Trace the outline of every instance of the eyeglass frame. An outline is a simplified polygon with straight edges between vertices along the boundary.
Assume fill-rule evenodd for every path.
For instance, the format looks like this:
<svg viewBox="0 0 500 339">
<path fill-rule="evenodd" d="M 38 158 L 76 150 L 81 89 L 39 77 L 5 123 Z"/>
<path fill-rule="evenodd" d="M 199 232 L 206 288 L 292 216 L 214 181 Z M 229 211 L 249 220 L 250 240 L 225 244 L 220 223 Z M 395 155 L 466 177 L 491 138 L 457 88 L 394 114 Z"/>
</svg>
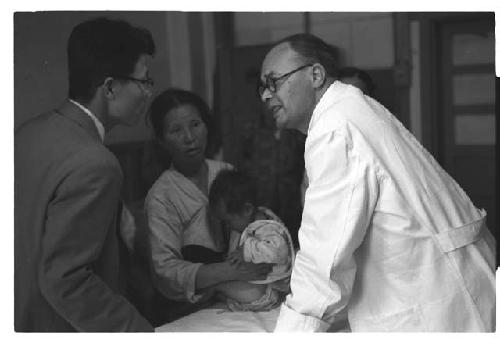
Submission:
<svg viewBox="0 0 500 339">
<path fill-rule="evenodd" d="M 314 66 L 314 64 L 305 64 L 291 71 L 279 76 L 280 77 L 275 77 L 269 76 L 265 77 L 265 84 L 261 81 L 259 82 L 258 87 L 258 92 L 261 97 L 263 93 L 264 93 L 267 88 L 271 93 L 276 93 L 281 85 L 279 87 L 277 84 L 278 81 L 290 76 L 295 73 L 305 68 L 310 66 Z M 283 81 L 282 85 L 285 82 Z"/>
<path fill-rule="evenodd" d="M 149 77 L 148 77 L 144 79 L 139 79 L 134 77 L 126 76 L 116 76 L 113 78 L 124 80 L 134 81 L 136 83 L 140 83 L 141 85 L 141 91 L 143 86 L 144 88 L 145 86 L 146 91 L 151 92 L 154 86 L 154 79 Z"/>
</svg>

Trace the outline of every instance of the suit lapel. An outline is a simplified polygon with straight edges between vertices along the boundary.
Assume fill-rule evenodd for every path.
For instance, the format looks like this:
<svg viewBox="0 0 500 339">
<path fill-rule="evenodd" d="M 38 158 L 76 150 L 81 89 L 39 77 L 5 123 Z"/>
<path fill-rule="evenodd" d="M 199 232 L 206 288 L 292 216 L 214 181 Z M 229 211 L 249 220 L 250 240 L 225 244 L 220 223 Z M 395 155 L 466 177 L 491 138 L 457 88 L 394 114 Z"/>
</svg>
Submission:
<svg viewBox="0 0 500 339">
<path fill-rule="evenodd" d="M 84 112 L 78 107 L 70 102 L 65 102 L 58 110 L 57 108 L 55 112 L 69 119 L 80 126 L 90 134 L 94 138 L 101 142 L 101 139 L 96 126 L 93 120 Z"/>
</svg>

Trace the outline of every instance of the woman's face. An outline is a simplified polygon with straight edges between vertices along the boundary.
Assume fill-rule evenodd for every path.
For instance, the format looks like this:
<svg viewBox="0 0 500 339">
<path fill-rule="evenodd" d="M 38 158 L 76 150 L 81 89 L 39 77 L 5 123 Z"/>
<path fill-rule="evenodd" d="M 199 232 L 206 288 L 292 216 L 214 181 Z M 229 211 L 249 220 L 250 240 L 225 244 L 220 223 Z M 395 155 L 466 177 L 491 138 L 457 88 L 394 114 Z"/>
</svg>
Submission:
<svg viewBox="0 0 500 339">
<path fill-rule="evenodd" d="M 185 104 L 173 109 L 166 113 L 163 122 L 163 145 L 172 158 L 174 163 L 183 167 L 188 166 L 198 166 L 205 160 L 205 152 L 207 141 L 207 129 L 198 111 L 193 105 Z"/>
</svg>

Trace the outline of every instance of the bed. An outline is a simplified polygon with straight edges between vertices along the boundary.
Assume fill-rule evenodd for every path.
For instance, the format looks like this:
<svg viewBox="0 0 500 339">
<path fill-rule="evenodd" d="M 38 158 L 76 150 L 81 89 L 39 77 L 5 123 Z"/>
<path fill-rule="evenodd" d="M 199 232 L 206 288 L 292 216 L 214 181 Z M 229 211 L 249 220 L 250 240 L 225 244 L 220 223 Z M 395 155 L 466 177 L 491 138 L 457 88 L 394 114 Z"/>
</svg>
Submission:
<svg viewBox="0 0 500 339">
<path fill-rule="evenodd" d="M 279 308 L 264 312 L 231 312 L 216 308 L 206 308 L 198 311 L 172 322 L 156 328 L 156 332 L 272 332 L 279 312 Z"/>
<path fill-rule="evenodd" d="M 174 321 L 163 325 L 155 329 L 156 332 L 273 332 L 277 318 L 279 314 L 279 307 L 269 311 L 261 312 L 231 312 L 215 306 L 203 309 Z M 328 332 L 349 332 L 347 321 L 342 321 L 331 326 Z"/>
</svg>

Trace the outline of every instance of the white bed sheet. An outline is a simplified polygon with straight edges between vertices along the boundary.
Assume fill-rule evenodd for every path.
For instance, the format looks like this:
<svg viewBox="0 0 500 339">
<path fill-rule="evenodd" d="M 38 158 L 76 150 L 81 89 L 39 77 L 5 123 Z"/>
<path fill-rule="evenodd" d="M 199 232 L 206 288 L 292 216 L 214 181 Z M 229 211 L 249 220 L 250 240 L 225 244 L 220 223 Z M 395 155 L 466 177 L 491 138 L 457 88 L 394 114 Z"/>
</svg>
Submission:
<svg viewBox="0 0 500 339">
<path fill-rule="evenodd" d="M 279 312 L 279 307 L 265 312 L 231 312 L 226 310 L 214 308 L 203 309 L 167 324 L 161 326 L 155 329 L 156 332 L 273 332 Z"/>
<path fill-rule="evenodd" d="M 279 307 L 269 311 L 261 312 L 232 312 L 218 308 L 211 308 L 203 309 L 179 319 L 156 328 L 155 332 L 273 332 L 279 313 Z M 333 324 L 327 332 L 350 332 L 348 321 L 345 319 Z"/>
</svg>

